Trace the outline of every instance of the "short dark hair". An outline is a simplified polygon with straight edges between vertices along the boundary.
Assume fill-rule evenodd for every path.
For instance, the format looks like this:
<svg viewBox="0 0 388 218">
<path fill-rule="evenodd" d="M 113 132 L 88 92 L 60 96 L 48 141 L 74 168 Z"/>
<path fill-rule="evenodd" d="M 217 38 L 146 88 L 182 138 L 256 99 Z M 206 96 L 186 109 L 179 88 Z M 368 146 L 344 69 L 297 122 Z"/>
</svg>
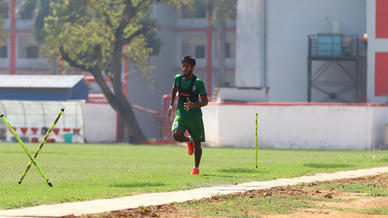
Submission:
<svg viewBox="0 0 388 218">
<path fill-rule="evenodd" d="M 187 63 L 193 66 L 197 65 L 196 64 L 196 61 L 194 57 L 190 56 L 186 56 L 182 57 L 181 63 L 184 64 L 182 63 Z"/>
</svg>

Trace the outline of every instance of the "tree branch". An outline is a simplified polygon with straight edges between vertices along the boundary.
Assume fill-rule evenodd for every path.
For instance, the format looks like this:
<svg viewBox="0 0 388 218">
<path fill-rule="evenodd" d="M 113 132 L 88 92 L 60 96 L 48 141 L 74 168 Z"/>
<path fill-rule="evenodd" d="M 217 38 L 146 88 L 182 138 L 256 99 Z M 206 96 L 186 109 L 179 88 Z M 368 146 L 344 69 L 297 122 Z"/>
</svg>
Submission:
<svg viewBox="0 0 388 218">
<path fill-rule="evenodd" d="M 122 18 L 119 24 L 119 25 L 114 34 L 117 40 L 121 40 L 125 28 L 129 23 L 133 16 L 134 17 L 136 13 L 136 8 L 132 7 L 132 1 L 125 1 L 125 9 L 124 7 L 122 15 L 123 19 Z"/>
<path fill-rule="evenodd" d="M 111 28 L 113 27 L 113 25 L 110 19 L 108 13 L 107 15 L 106 11 L 103 11 L 103 16 L 104 14 L 106 24 Z"/>
<path fill-rule="evenodd" d="M 126 5 L 123 11 L 122 16 L 123 18 L 120 23 L 118 28 L 116 29 L 115 34 L 116 39 L 120 40 L 123 39 L 122 36 L 124 31 L 126 27 L 130 22 L 132 18 L 136 15 L 136 13 L 140 11 L 148 8 L 151 2 L 148 0 L 143 0 L 143 1 L 139 3 L 136 7 L 132 7 L 132 1 L 126 1 L 125 3 Z"/>
<path fill-rule="evenodd" d="M 69 57 L 68 52 L 67 54 L 62 46 L 59 49 L 59 51 L 63 59 L 67 62 L 72 66 L 76 67 L 85 71 L 91 71 L 91 68 L 84 64 L 78 63 L 78 62 L 74 60 Z"/>
<path fill-rule="evenodd" d="M 63 47 L 60 47 L 59 50 L 61 55 L 63 59 L 64 60 L 70 64 L 70 65 L 89 72 L 94 76 L 97 83 L 101 89 L 104 95 L 113 108 L 117 110 L 118 101 L 115 96 L 110 89 L 105 80 L 103 76 L 97 67 L 87 67 L 86 65 L 82 64 L 81 64 L 70 58 L 66 52 L 65 52 Z"/>
<path fill-rule="evenodd" d="M 151 2 L 150 0 L 144 0 L 140 3 L 138 3 L 140 4 L 136 6 L 135 9 L 137 11 L 144 9 L 146 9 L 150 6 Z"/>
<path fill-rule="evenodd" d="M 123 39 L 124 44 L 128 44 L 136 37 L 147 32 L 148 31 L 152 29 L 151 27 L 144 27 L 140 29 L 135 32 L 130 36 L 126 38 Z"/>
</svg>

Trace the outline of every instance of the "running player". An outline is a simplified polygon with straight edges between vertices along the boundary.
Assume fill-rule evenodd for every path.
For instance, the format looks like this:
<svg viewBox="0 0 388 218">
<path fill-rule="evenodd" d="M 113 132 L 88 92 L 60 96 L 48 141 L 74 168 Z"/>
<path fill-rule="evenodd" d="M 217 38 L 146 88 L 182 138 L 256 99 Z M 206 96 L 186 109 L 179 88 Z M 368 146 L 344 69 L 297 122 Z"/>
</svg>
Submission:
<svg viewBox="0 0 388 218">
<path fill-rule="evenodd" d="M 202 154 L 201 142 L 205 142 L 205 137 L 201 107 L 206 106 L 208 103 L 207 93 L 203 82 L 200 78 L 193 74 L 194 69 L 197 61 L 191 56 L 184 56 L 181 61 L 182 65 L 182 74 L 177 74 L 175 77 L 171 93 L 172 96 L 168 112 L 168 116 L 170 117 L 177 92 L 178 92 L 178 102 L 176 114 L 172 127 L 172 131 L 174 139 L 179 142 L 187 142 L 188 155 L 192 155 L 194 151 L 195 160 L 195 165 L 190 175 L 199 175 L 199 166 Z M 186 137 L 184 134 L 187 129 L 190 134 L 190 137 Z M 198 100 L 200 96 L 201 101 Z"/>
</svg>

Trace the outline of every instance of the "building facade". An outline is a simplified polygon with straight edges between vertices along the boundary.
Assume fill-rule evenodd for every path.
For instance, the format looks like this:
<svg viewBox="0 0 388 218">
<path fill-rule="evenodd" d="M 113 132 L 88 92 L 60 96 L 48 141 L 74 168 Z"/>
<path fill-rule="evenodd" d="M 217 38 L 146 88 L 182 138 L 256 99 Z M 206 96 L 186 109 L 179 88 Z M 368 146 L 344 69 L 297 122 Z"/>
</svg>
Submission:
<svg viewBox="0 0 388 218">
<path fill-rule="evenodd" d="M 208 93 L 210 97 L 216 85 L 214 83 L 215 78 L 219 72 L 218 67 L 218 58 L 216 46 L 217 42 L 216 31 L 216 27 L 212 20 L 212 15 L 207 12 L 207 8 L 195 8 L 195 14 L 190 14 L 185 8 L 175 9 L 162 4 L 155 4 L 152 8 L 152 14 L 158 21 L 159 36 L 163 43 L 158 54 L 151 57 L 151 63 L 155 68 L 153 81 L 144 81 L 138 71 L 129 62 L 128 87 L 128 97 L 130 102 L 148 108 L 161 112 L 161 100 L 163 95 L 171 93 L 174 78 L 176 74 L 181 72 L 181 65 L 180 61 L 182 56 L 189 55 L 196 57 L 197 63 L 195 73 L 205 82 Z M 226 32 L 226 65 L 225 80 L 230 86 L 234 85 L 236 38 L 236 21 L 227 21 Z M 160 134 L 161 126 L 155 120 L 153 115 L 139 111 L 135 111 L 140 124 L 142 128 L 148 136 Z"/>
<path fill-rule="evenodd" d="M 130 63 L 124 64 L 124 87 L 127 92 L 130 103 L 158 112 L 162 111 L 161 104 L 163 95 L 168 94 L 171 90 L 172 82 L 175 74 L 180 72 L 180 58 L 184 55 L 191 55 L 197 58 L 196 74 L 203 79 L 210 95 L 214 88 L 213 79 L 218 71 L 218 65 L 216 47 L 217 40 L 215 35 L 216 29 L 215 25 L 212 21 L 212 15 L 208 13 L 208 9 L 195 0 L 195 9 L 193 14 L 184 8 L 175 9 L 163 4 L 156 4 L 151 7 L 151 14 L 158 22 L 159 36 L 163 42 L 159 52 L 151 57 L 151 63 L 155 68 L 152 81 L 143 80 L 139 71 Z M 89 84 L 89 100 L 102 100 L 101 92 L 91 76 L 86 72 L 73 68 L 63 69 L 60 63 L 55 60 L 47 60 L 39 55 L 39 46 L 32 31 L 33 19 L 22 20 L 18 17 L 17 10 L 23 0 L 7 0 L 2 2 L 0 12 L 5 20 L 3 28 L 7 34 L 6 42 L 0 49 L 0 74 L 20 75 L 33 74 L 45 75 L 62 73 L 67 74 L 85 74 Z M 235 39 L 235 22 L 228 20 L 226 32 L 226 82 L 233 86 L 234 80 Z M 146 135 L 151 138 L 160 138 L 160 128 L 159 121 L 155 119 L 155 113 L 144 112 L 148 110 L 135 110 L 137 118 Z"/>
<path fill-rule="evenodd" d="M 295 0 L 291 1 L 277 0 L 245 0 L 238 1 L 237 14 L 237 36 L 236 71 L 235 78 L 237 87 L 263 87 L 268 88 L 267 101 L 276 102 L 304 102 L 308 101 L 309 80 L 308 76 L 309 60 L 309 35 L 319 36 L 326 34 L 335 34 L 344 39 L 338 45 L 342 50 L 350 36 L 354 36 L 355 43 L 360 44 L 357 40 L 361 39 L 367 31 L 366 26 L 366 0 Z M 365 95 L 361 90 L 355 97 L 355 90 L 343 91 L 347 83 L 351 83 L 361 89 L 365 89 L 366 81 L 361 74 L 366 71 L 360 71 L 356 78 L 354 63 L 346 62 L 344 55 L 336 57 L 331 56 L 315 61 L 311 65 L 314 76 L 322 76 L 323 81 L 312 92 L 312 101 L 337 102 L 357 102 L 364 101 Z M 365 65 L 359 66 L 361 62 L 356 66 L 365 69 Z M 326 70 L 320 73 L 321 67 Z M 361 52 L 357 58 L 362 58 Z M 359 81 L 352 81 L 353 77 Z"/>
</svg>

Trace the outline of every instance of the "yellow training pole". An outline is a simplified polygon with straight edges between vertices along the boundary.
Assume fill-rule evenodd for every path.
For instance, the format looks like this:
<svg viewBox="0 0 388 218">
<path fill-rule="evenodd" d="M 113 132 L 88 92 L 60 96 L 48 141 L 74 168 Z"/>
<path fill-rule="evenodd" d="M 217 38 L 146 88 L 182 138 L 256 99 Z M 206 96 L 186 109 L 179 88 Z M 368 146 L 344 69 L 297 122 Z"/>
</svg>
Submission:
<svg viewBox="0 0 388 218">
<path fill-rule="evenodd" d="M 256 168 L 258 168 L 258 113 L 256 113 Z"/>
<path fill-rule="evenodd" d="M 28 156 L 32 162 L 36 167 L 41 175 L 50 187 L 52 187 L 52 185 L 51 183 L 42 170 L 39 165 L 36 161 L 35 159 L 30 153 L 25 146 L 23 142 L 17 134 L 14 129 L 8 122 L 8 121 L 4 115 L 2 114 L 0 114 L 0 116 L 3 120 L 9 129 L 13 134 L 19 143 L 20 145 Z"/>
<path fill-rule="evenodd" d="M 46 141 L 49 136 L 57 123 L 59 119 L 63 113 L 64 112 L 64 108 L 61 108 L 61 110 L 57 116 L 55 120 L 50 128 L 46 133 L 44 138 L 39 145 L 36 151 L 33 156 L 34 158 L 38 158 L 37 157 L 39 153 Z M 25 177 L 31 167 L 33 163 L 34 162 L 30 161 L 25 170 L 23 174 L 19 180 L 18 184 L 21 184 Z"/>
</svg>

